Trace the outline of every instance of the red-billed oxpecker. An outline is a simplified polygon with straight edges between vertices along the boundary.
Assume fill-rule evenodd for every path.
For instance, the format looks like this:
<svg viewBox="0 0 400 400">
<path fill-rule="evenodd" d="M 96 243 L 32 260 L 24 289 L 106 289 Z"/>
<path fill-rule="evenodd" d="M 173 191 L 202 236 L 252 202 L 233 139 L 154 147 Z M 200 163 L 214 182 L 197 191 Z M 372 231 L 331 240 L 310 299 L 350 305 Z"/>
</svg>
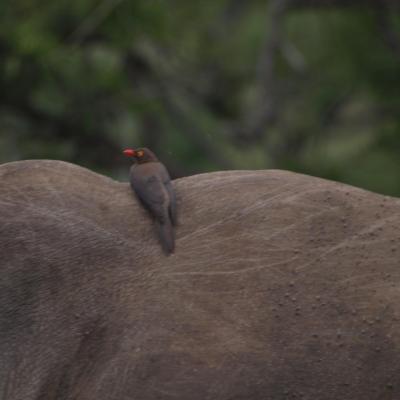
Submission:
<svg viewBox="0 0 400 400">
<path fill-rule="evenodd" d="M 157 158 L 153 152 L 146 148 L 141 148 L 137 149 L 127 149 L 122 152 L 133 159 L 134 163 L 130 170 L 130 184 L 142 204 L 149 212 L 154 219 L 158 230 L 159 238 L 163 249 L 166 254 L 172 253 L 175 247 L 174 232 L 173 226 L 177 224 L 176 203 L 175 195 L 168 171 L 165 167 Z"/>
</svg>

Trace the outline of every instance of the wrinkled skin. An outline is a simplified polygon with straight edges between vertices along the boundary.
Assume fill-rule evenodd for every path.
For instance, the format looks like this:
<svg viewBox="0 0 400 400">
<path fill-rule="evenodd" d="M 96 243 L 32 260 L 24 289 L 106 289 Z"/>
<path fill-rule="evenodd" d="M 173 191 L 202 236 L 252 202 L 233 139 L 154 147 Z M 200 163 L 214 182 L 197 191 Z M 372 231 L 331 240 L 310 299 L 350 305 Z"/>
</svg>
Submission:
<svg viewBox="0 0 400 400">
<path fill-rule="evenodd" d="M 28 161 L 1 165 L 0 170 L 0 398 L 6 400 L 73 400 L 144 400 L 161 399 L 202 400 L 279 399 L 341 400 L 400 399 L 400 201 L 336 183 L 282 171 L 242 171 L 205 174 L 174 181 L 180 213 L 175 254 L 169 257 L 163 255 L 145 211 L 138 203 L 127 183 L 119 183 L 74 165 L 53 161 Z"/>
</svg>

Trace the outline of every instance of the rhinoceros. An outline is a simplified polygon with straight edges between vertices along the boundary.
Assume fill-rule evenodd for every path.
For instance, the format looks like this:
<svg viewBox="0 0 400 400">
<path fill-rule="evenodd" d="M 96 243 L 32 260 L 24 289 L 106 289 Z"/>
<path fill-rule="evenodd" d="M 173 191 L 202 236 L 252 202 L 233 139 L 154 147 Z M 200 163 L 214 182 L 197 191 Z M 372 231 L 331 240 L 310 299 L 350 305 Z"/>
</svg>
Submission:
<svg viewBox="0 0 400 400">
<path fill-rule="evenodd" d="M 151 219 L 132 194 L 129 186 L 75 165 L 59 161 L 35 160 L 0 165 L 0 399 L 5 400 L 149 400 L 157 399 L 207 400 L 369 400 L 400 399 L 400 200 L 318 178 L 277 170 L 213 172 L 182 178 L 173 182 L 177 194 L 179 215 L 175 255 L 165 256 L 157 241 Z"/>
</svg>

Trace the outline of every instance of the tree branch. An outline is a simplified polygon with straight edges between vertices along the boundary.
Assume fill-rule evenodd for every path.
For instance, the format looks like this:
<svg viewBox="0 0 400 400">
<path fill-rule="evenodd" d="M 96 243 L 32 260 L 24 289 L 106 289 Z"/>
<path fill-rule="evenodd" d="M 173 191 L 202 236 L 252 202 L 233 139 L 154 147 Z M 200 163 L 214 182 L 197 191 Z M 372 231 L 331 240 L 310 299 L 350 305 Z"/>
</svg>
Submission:
<svg viewBox="0 0 400 400">
<path fill-rule="evenodd" d="M 243 117 L 243 123 L 239 133 L 239 138 L 245 139 L 250 142 L 259 141 L 264 134 L 267 127 L 273 123 L 276 119 L 278 99 L 277 81 L 276 76 L 276 58 L 282 46 L 283 22 L 284 17 L 290 5 L 293 0 L 271 0 L 268 5 L 268 9 L 266 25 L 268 27 L 264 42 L 263 49 L 261 50 L 256 72 L 256 85 L 258 93 L 249 113 Z"/>
<path fill-rule="evenodd" d="M 72 33 L 69 39 L 76 45 L 78 45 L 85 40 L 86 37 L 92 34 L 124 0 L 104 0 L 97 5 L 91 12 Z"/>
<path fill-rule="evenodd" d="M 233 168 L 233 164 L 224 156 L 218 145 L 209 139 L 211 133 L 202 131 L 197 121 L 192 121 L 188 114 L 181 105 L 179 100 L 184 97 L 180 95 L 178 89 L 171 86 L 168 82 L 168 77 L 163 75 L 161 66 L 153 67 L 152 62 L 142 54 L 131 52 L 125 60 L 125 64 L 128 72 L 128 76 L 131 76 L 133 82 L 136 82 L 135 69 L 135 64 L 140 64 L 141 68 L 147 70 L 143 76 L 147 76 L 147 81 L 157 94 L 156 96 L 161 102 L 171 121 L 178 130 L 190 136 L 191 141 L 214 162 L 222 168 L 227 169 Z M 185 95 L 185 101 L 189 101 Z"/>
<path fill-rule="evenodd" d="M 390 2 L 386 0 L 385 5 L 376 8 L 376 16 L 378 28 L 382 35 L 383 40 L 392 51 L 396 57 L 400 59 L 400 35 L 394 28 L 391 19 L 391 14 L 396 10 L 390 4 Z"/>
</svg>

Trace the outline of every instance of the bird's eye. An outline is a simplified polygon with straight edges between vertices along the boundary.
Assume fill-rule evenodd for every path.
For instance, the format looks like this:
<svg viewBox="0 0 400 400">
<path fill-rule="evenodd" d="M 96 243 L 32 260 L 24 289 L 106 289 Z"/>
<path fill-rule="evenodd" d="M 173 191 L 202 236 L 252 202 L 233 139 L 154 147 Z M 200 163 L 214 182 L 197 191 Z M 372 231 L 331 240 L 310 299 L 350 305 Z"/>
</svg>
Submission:
<svg viewBox="0 0 400 400">
<path fill-rule="evenodd" d="M 138 151 L 137 154 L 139 157 L 143 157 L 144 153 L 143 151 Z"/>
</svg>

